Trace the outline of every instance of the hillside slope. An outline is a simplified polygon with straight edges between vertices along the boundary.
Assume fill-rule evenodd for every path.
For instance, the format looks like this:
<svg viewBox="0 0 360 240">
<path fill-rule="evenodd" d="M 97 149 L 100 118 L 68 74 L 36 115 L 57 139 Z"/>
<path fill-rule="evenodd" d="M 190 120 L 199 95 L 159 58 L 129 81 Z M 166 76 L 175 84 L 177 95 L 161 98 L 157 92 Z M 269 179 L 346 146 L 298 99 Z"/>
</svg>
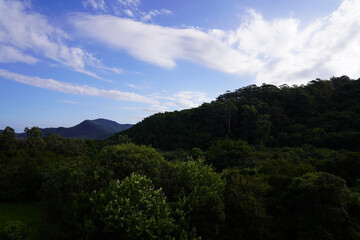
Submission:
<svg viewBox="0 0 360 240">
<path fill-rule="evenodd" d="M 221 95 L 214 101 L 210 103 L 205 103 L 199 107 L 181 111 L 158 113 L 145 119 L 131 128 L 118 134 L 127 135 L 139 144 L 150 144 L 154 147 L 164 149 L 191 148 L 195 146 L 203 148 L 207 148 L 218 139 L 228 137 L 236 139 L 240 138 L 252 144 L 275 147 L 280 146 L 299 146 L 305 144 L 309 144 L 319 147 L 326 147 L 334 149 L 341 149 L 360 150 L 360 80 L 352 80 L 345 76 L 337 78 L 333 77 L 329 80 L 314 80 L 305 85 L 291 87 L 284 85 L 279 87 L 265 84 L 261 86 L 251 85 Z"/>
</svg>

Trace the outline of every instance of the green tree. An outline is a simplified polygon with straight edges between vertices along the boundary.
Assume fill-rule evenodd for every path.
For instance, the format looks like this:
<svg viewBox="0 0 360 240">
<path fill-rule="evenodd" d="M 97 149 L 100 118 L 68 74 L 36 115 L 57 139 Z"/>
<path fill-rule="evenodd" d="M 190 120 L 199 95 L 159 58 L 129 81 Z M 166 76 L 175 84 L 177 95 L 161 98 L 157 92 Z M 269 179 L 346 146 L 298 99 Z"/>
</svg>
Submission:
<svg viewBox="0 0 360 240">
<path fill-rule="evenodd" d="M 240 139 L 236 140 L 228 139 L 222 139 L 224 140 L 219 140 L 213 145 L 209 148 L 208 153 L 208 160 L 217 170 L 221 170 L 232 167 L 236 166 L 241 167 L 248 167 L 252 165 L 250 161 L 249 157 L 251 150 L 251 148 L 248 143 Z"/>
<path fill-rule="evenodd" d="M 225 182 L 221 179 L 221 175 L 215 172 L 211 166 L 205 164 L 202 158 L 196 160 L 188 159 L 189 160 L 176 163 L 168 169 L 167 176 L 163 183 L 165 192 L 173 204 L 173 209 L 176 214 L 175 221 L 181 231 L 185 231 L 189 236 L 195 227 L 196 234 L 206 239 L 215 239 L 219 238 L 221 224 L 224 222 L 225 218 L 224 210 L 223 193 L 225 186 Z"/>
<path fill-rule="evenodd" d="M 269 239 L 272 235 L 270 230 L 271 222 L 271 217 L 267 215 L 266 210 L 265 200 L 271 189 L 270 185 L 267 182 L 266 176 L 262 175 L 254 175 L 256 176 L 242 174 L 238 171 L 231 170 L 226 170 L 224 175 L 226 176 L 227 184 L 225 191 L 225 204 L 226 222 L 223 231 L 224 239 Z"/>
<path fill-rule="evenodd" d="M 105 192 L 96 194 L 93 201 L 96 206 L 99 215 L 104 228 L 103 229 L 105 235 L 112 239 L 171 239 L 171 233 L 173 229 L 173 220 L 171 217 L 171 209 L 166 201 L 166 198 L 161 189 L 155 189 L 151 181 L 145 177 L 137 174 L 131 174 L 131 176 L 126 178 L 121 182 L 118 180 L 111 181 Z"/>
<path fill-rule="evenodd" d="M 350 192 L 344 180 L 331 174 L 318 172 L 319 173 L 308 173 L 298 178 L 295 178 L 289 187 L 290 199 L 287 200 L 290 212 L 286 213 L 288 222 L 293 224 L 288 225 L 289 236 L 301 239 L 344 239 L 346 230 L 347 223 L 349 219 L 349 215 L 345 209 L 345 203 L 349 200 Z"/>
<path fill-rule="evenodd" d="M 227 130 L 228 136 L 231 136 L 232 134 L 232 126 L 231 126 L 233 111 L 236 115 L 236 113 L 238 110 L 237 106 L 235 104 L 233 99 L 222 99 L 220 100 L 215 102 L 217 110 L 219 111 L 219 114 L 223 115 L 222 117 L 224 120 Z"/>
<path fill-rule="evenodd" d="M 90 195 L 94 190 L 98 190 L 107 185 L 105 171 L 98 165 L 96 161 L 84 156 L 80 157 L 66 157 L 58 156 L 49 163 L 43 171 L 42 197 L 42 205 L 44 209 L 45 216 L 48 222 L 53 222 L 59 229 L 59 233 L 65 234 L 67 239 L 86 239 L 87 236 L 92 234 L 91 231 L 92 225 L 89 221 L 92 207 L 89 201 Z M 105 175 L 98 175 L 100 173 Z"/>
<path fill-rule="evenodd" d="M 0 135 L 0 149 L 7 150 L 16 150 L 18 145 L 19 145 L 18 141 L 15 136 L 15 132 L 14 129 L 8 126 L 4 129 L 4 130 Z"/>
<path fill-rule="evenodd" d="M 161 165 L 166 161 L 162 157 L 156 150 L 151 147 L 143 146 L 138 146 L 132 143 L 127 143 L 129 144 L 124 144 L 105 147 L 100 154 L 99 158 L 100 164 L 108 170 L 108 174 L 110 178 L 117 179 L 122 179 L 128 176 L 134 172 L 145 175 L 153 180 L 159 177 Z"/>
<path fill-rule="evenodd" d="M 31 148 L 39 150 L 43 150 L 45 147 L 45 142 L 43 138 L 43 134 L 42 133 L 38 127 L 33 127 L 29 129 L 27 126 L 24 131 L 27 135 L 27 137 L 26 144 L 28 148 Z"/>
<path fill-rule="evenodd" d="M 14 220 L 16 221 L 9 221 L 5 226 L 3 230 L 0 234 L 0 239 L 3 240 L 24 240 L 28 234 L 28 230 L 26 224 L 25 224 L 18 220 Z"/>
<path fill-rule="evenodd" d="M 350 216 L 349 224 L 348 229 L 348 239 L 360 239 L 360 193 L 357 191 L 353 191 L 350 196 L 350 198 L 346 205 L 346 209 Z"/>
</svg>

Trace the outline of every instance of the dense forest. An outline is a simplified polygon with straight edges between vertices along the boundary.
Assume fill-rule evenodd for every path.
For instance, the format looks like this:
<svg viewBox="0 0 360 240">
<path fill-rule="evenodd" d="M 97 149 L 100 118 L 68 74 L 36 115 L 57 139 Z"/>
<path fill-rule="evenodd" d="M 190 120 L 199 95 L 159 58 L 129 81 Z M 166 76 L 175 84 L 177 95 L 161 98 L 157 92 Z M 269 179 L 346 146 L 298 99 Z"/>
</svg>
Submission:
<svg viewBox="0 0 360 240">
<path fill-rule="evenodd" d="M 306 85 L 290 87 L 286 85 L 278 86 L 264 84 L 260 86 L 252 85 L 221 95 L 213 102 L 204 104 L 197 108 L 180 111 L 159 113 L 147 118 L 121 134 L 127 135 L 139 144 L 151 144 L 154 148 L 169 149 L 190 149 L 194 147 L 207 148 L 218 140 L 227 137 L 234 139 L 240 138 L 253 145 L 264 145 L 268 147 L 299 146 L 306 144 L 318 147 L 324 147 L 334 149 L 360 150 L 360 80 L 351 80 L 346 76 L 337 78 L 333 77 L 329 80 L 315 80 Z"/>
<path fill-rule="evenodd" d="M 197 108 L 182 111 L 159 113 L 145 119 L 131 128 L 106 140 L 67 139 L 55 134 L 43 135 L 37 127 L 26 128 L 27 139 L 23 140 L 17 139 L 13 128 L 7 127 L 0 133 L 0 239 L 217 239 L 276 240 L 295 239 L 334 240 L 360 239 L 360 80 L 352 80 L 344 76 L 327 80 L 315 80 L 304 86 L 281 86 L 263 85 L 259 87 L 253 85 L 220 95 L 216 101 L 204 104 Z M 38 212 L 25 219 L 26 210 L 16 215 L 1 216 L 5 208 L 19 208 L 26 204 Z"/>
</svg>

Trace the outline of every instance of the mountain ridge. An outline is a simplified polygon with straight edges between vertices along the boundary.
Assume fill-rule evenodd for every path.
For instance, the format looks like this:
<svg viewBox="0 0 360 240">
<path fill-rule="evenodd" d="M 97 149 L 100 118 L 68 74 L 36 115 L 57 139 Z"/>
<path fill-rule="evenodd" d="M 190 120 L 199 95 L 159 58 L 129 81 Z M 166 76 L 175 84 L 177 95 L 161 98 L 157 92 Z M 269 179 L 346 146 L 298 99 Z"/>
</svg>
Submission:
<svg viewBox="0 0 360 240">
<path fill-rule="evenodd" d="M 44 136 L 50 133 L 58 134 L 66 138 L 77 138 L 88 139 L 103 140 L 117 133 L 125 130 L 133 126 L 130 124 L 120 124 L 114 121 L 102 118 L 100 118 L 93 120 L 85 120 L 78 124 L 72 127 L 42 128 L 38 129 L 43 133 Z M 18 133 L 15 135 L 19 138 L 26 138 L 26 133 Z"/>
</svg>

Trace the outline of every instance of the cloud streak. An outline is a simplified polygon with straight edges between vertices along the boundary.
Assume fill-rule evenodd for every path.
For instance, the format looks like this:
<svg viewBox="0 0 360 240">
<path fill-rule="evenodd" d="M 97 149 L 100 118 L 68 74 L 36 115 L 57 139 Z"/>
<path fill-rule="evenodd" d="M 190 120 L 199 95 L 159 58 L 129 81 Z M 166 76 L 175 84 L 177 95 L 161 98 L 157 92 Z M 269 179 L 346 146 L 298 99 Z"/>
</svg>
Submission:
<svg viewBox="0 0 360 240">
<path fill-rule="evenodd" d="M 158 93 L 154 93 L 151 97 L 154 99 L 158 100 L 158 104 L 152 104 L 148 107 L 124 107 L 125 110 L 141 112 L 151 113 L 171 111 L 176 110 L 180 110 L 198 107 L 205 102 L 209 102 L 214 99 L 207 98 L 206 93 L 197 91 L 180 91 L 176 93 L 169 96 L 165 96 Z"/>
<path fill-rule="evenodd" d="M 23 62 L 33 64 L 39 61 L 38 57 L 44 57 L 60 63 L 77 71 L 99 79 L 105 80 L 96 74 L 88 70 L 87 67 L 93 67 L 115 72 L 112 68 L 107 68 L 97 59 L 89 53 L 78 47 L 69 47 L 66 43 L 69 39 L 68 35 L 60 29 L 52 26 L 47 20 L 45 16 L 35 13 L 29 11 L 22 2 L 5 0 L 0 0 L 0 54 L 1 52 L 0 62 Z"/>
<path fill-rule="evenodd" d="M 13 47 L 5 45 L 0 44 L 0 62 L 6 63 L 13 62 L 21 62 L 29 64 L 34 64 L 38 62 L 39 60 L 29 55 L 24 54 L 23 52 Z"/>
<path fill-rule="evenodd" d="M 103 97 L 113 99 L 119 101 L 125 101 L 145 103 L 152 104 L 158 104 L 158 101 L 151 98 L 134 93 L 130 92 L 123 92 L 116 90 L 105 90 L 86 85 L 76 85 L 64 82 L 57 81 L 52 79 L 45 79 L 37 77 L 23 75 L 12 72 L 2 69 L 0 69 L 0 77 L 28 85 L 36 87 L 55 91 L 63 93 L 92 96 Z"/>
<path fill-rule="evenodd" d="M 148 22 L 152 21 L 154 17 L 161 15 L 171 15 L 172 11 L 165 9 L 155 9 L 148 11 L 150 12 L 145 12 L 140 10 L 141 0 L 106 0 L 108 1 L 102 0 L 83 0 L 82 2 L 83 6 L 87 9 L 91 8 L 95 10 L 96 12 L 100 12 L 114 15 L 124 17 L 136 19 L 140 20 L 144 22 Z"/>
<path fill-rule="evenodd" d="M 148 22 L 152 20 L 153 17 L 161 15 L 170 15 L 173 13 L 170 10 L 164 9 L 159 10 L 155 9 L 156 10 L 152 10 L 146 13 L 142 12 L 140 19 L 144 22 Z"/>
<path fill-rule="evenodd" d="M 57 102 L 65 103 L 70 104 L 79 105 L 88 106 L 92 106 L 90 104 L 82 103 L 74 101 L 68 100 L 58 100 Z"/>
<path fill-rule="evenodd" d="M 87 8 L 91 7 L 97 10 L 107 11 L 106 10 L 106 4 L 104 0 L 85 0 L 81 2 L 85 8 Z"/>
<path fill-rule="evenodd" d="M 185 91 L 181 91 L 175 94 L 174 95 L 174 99 L 176 99 L 176 102 L 177 106 L 181 109 L 192 108 L 197 107 L 202 104 L 202 103 L 211 101 L 211 99 L 205 96 L 207 95 L 203 92 Z"/>
<path fill-rule="evenodd" d="M 208 34 L 196 29 L 191 28 L 187 29 L 178 29 L 143 23 L 129 19 L 121 18 L 109 15 L 100 15 L 80 14 L 73 19 L 74 24 L 85 36 L 93 38 L 113 48 L 124 50 L 137 59 L 169 69 L 176 67 L 176 60 L 187 60 L 212 68 L 229 73 L 240 74 L 246 72 L 254 72 L 260 68 L 262 64 L 258 59 L 250 59 L 245 55 L 238 51 L 228 46 L 218 39 Z"/>
<path fill-rule="evenodd" d="M 174 68 L 179 60 L 185 60 L 227 73 L 241 75 L 253 75 L 257 83 L 290 84 L 302 84 L 318 77 L 327 78 L 333 75 L 341 75 L 345 74 L 357 78 L 360 74 L 358 64 L 360 56 L 360 0 L 345 0 L 336 11 L 325 17 L 319 18 L 305 26 L 301 26 L 301 21 L 292 17 L 280 19 L 267 20 L 254 10 L 250 10 L 238 28 L 228 31 L 217 29 L 202 30 L 193 28 L 180 29 L 156 25 L 109 15 L 79 14 L 71 20 L 77 28 L 84 36 L 93 38 L 111 48 L 125 51 L 135 58 L 145 62 L 169 69 Z"/>
</svg>

